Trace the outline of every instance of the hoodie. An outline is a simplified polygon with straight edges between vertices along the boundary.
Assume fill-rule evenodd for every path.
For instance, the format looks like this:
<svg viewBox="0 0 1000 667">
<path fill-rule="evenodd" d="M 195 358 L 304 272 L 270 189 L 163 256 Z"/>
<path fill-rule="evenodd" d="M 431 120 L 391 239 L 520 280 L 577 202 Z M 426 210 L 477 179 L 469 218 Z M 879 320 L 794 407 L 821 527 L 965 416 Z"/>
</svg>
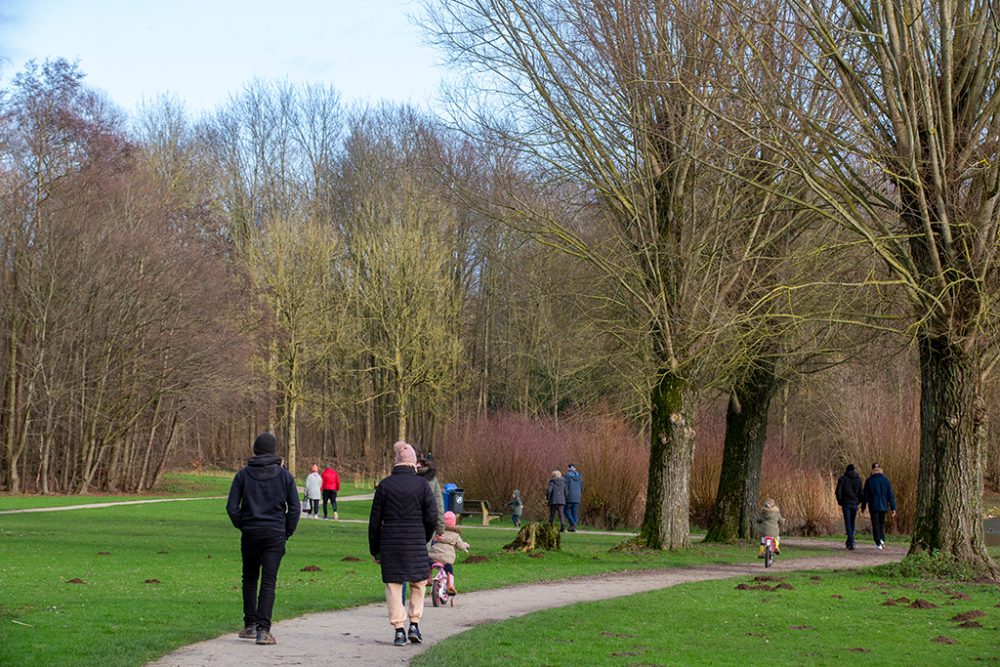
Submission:
<svg viewBox="0 0 1000 667">
<path fill-rule="evenodd" d="M 281 458 L 274 454 L 266 453 L 253 456 L 235 476 L 231 486 L 226 507 L 229 516 L 234 526 L 244 531 L 279 532 L 289 539 L 296 529 L 301 510 L 296 485 L 290 473 L 281 466 Z"/>
<path fill-rule="evenodd" d="M 836 487 L 835 495 L 838 505 L 844 507 L 859 506 L 862 498 L 862 482 L 860 476 L 856 470 L 848 470 L 839 478 Z"/>
</svg>

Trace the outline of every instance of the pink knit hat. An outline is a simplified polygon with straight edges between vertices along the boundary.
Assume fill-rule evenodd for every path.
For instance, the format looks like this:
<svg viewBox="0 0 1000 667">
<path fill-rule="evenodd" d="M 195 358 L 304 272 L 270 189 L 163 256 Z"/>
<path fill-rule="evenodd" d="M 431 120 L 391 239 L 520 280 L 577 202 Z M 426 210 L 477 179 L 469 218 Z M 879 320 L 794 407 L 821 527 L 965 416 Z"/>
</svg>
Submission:
<svg viewBox="0 0 1000 667">
<path fill-rule="evenodd" d="M 394 444 L 395 458 L 394 465 L 407 465 L 417 467 L 417 459 L 416 454 L 411 445 L 404 441 L 398 441 Z"/>
<path fill-rule="evenodd" d="M 451 511 L 447 511 L 444 515 L 444 523 L 446 528 L 451 528 L 455 527 L 456 523 L 456 517 L 455 513 Z"/>
</svg>

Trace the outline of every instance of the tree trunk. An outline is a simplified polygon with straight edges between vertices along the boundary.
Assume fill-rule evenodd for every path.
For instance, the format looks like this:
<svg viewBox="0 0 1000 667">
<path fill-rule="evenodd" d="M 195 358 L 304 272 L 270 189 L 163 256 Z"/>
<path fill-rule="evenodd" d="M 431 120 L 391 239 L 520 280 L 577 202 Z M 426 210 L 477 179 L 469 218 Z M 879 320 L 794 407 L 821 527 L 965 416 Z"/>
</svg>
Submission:
<svg viewBox="0 0 1000 667">
<path fill-rule="evenodd" d="M 9 343 L 7 376 L 5 384 L 5 398 L 4 403 L 6 407 L 5 439 L 6 487 L 9 492 L 16 494 L 20 492 L 20 480 L 17 468 L 17 460 L 15 456 L 15 446 L 17 433 L 18 413 L 18 381 L 17 364 L 18 360 L 17 317 L 12 317 Z"/>
<path fill-rule="evenodd" d="M 987 570 L 994 579 L 1000 579 L 1000 569 L 987 552 L 982 521 L 983 465 L 987 433 L 984 402 L 982 398 L 977 360 L 948 336 L 922 336 L 919 342 L 921 381 L 920 412 L 920 458 L 916 518 L 910 553 L 944 553 Z"/>
<path fill-rule="evenodd" d="M 716 542 L 733 542 L 754 537 L 755 517 L 759 497 L 762 460 L 767 432 L 770 403 L 779 386 L 772 361 L 757 359 L 747 376 L 736 384 L 727 409 L 725 438 L 721 473 L 714 508 L 705 541 Z"/>
<path fill-rule="evenodd" d="M 288 406 L 287 411 L 288 415 L 287 420 L 287 457 L 286 455 L 287 468 L 294 478 L 296 473 L 297 459 L 297 436 L 298 430 L 297 419 L 299 407 L 299 400 L 294 397 L 289 397 L 287 401 Z"/>
<path fill-rule="evenodd" d="M 695 394 L 686 381 L 670 370 L 661 375 L 652 391 L 651 402 L 651 443 L 645 512 L 638 540 L 645 547 L 657 549 L 675 549 L 689 546 L 689 484 L 694 442 L 694 430 L 691 426 Z"/>
</svg>

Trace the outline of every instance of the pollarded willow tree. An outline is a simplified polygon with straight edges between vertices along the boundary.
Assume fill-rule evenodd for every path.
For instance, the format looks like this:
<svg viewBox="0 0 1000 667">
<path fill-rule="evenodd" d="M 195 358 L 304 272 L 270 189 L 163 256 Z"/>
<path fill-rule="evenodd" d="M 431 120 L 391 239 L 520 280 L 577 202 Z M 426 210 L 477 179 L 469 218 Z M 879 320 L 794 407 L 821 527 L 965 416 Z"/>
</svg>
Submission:
<svg viewBox="0 0 1000 667">
<path fill-rule="evenodd" d="M 635 353 L 649 363 L 640 384 L 647 388 L 651 447 L 645 511 L 639 541 L 646 546 L 676 548 L 689 544 L 689 482 L 694 440 L 694 412 L 699 389 L 713 381 L 739 319 L 731 308 L 753 281 L 733 279 L 744 258 L 755 256 L 759 239 L 747 232 L 753 225 L 735 224 L 719 172 L 704 166 L 712 142 L 707 105 L 696 103 L 690 95 L 711 97 L 713 82 L 720 78 L 716 42 L 700 29 L 720 18 L 711 3 L 678 1 L 645 2 L 560 0 L 539 2 L 470 0 L 427 4 L 431 23 L 438 40 L 469 73 L 463 107 L 474 111 L 462 119 L 480 136 L 498 136 L 517 147 L 524 168 L 548 181 L 551 191 L 573 201 L 559 207 L 515 194 L 507 199 L 509 214 L 549 244 L 591 262 L 613 282 L 621 304 L 633 314 L 638 328 L 625 334 L 642 345 Z M 598 208 L 598 229 L 587 228 L 573 209 Z M 491 101 L 489 108 L 480 103 L 479 94 Z"/>
<path fill-rule="evenodd" d="M 1000 181 L 1000 5 L 994 0 L 876 0 L 789 0 L 779 13 L 762 20 L 794 44 L 804 60 L 795 73 L 833 96 L 831 105 L 806 107 L 790 91 L 780 108 L 796 110 L 794 122 L 807 130 L 807 142 L 773 146 L 789 159 L 822 203 L 819 211 L 865 240 L 904 289 L 912 313 L 911 326 L 904 332 L 915 340 L 920 362 L 920 456 L 917 517 L 910 552 L 944 553 L 1000 574 L 986 551 L 981 520 L 983 463 L 987 436 L 982 389 L 996 358 Z M 746 40 L 740 47 L 762 59 L 768 57 Z M 773 113 L 774 104 L 760 104 L 760 113 Z M 795 28 L 804 27 L 803 40 Z"/>
</svg>

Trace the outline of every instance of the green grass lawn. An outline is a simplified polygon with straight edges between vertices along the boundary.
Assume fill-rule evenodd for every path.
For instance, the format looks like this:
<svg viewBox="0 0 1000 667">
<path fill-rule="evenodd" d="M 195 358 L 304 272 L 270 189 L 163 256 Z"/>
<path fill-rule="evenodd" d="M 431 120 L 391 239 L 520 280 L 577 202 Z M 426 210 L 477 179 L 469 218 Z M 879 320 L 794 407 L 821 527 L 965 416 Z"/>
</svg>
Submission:
<svg viewBox="0 0 1000 667">
<path fill-rule="evenodd" d="M 239 532 L 230 525 L 221 500 L 206 500 L 0 516 L 0 665 L 140 665 L 182 645 L 236 631 L 241 623 Z M 682 552 L 649 554 L 608 553 L 622 536 L 579 533 L 565 536 L 563 551 L 536 558 L 500 551 L 514 535 L 513 528 L 502 530 L 468 527 L 464 537 L 473 545 L 472 555 L 487 556 L 486 562 L 459 564 L 459 581 L 464 591 L 618 570 L 746 561 L 753 547 L 699 546 Z M 377 567 L 368 557 L 367 530 L 363 524 L 303 519 L 289 546 L 279 576 L 275 621 L 315 611 L 348 607 L 385 599 Z M 368 517 L 369 501 L 341 502 L 341 517 Z M 309 564 L 322 568 L 317 572 L 302 572 Z"/>
<path fill-rule="evenodd" d="M 236 471 L 207 471 L 205 472 L 181 472 L 165 473 L 160 485 L 148 494 L 138 495 L 61 495 L 51 496 L 29 495 L 0 495 L 0 511 L 50 507 L 58 507 L 85 504 L 176 497 L 218 497 L 227 495 Z M 372 493 L 372 488 L 370 484 L 358 486 L 343 481 L 340 496 Z"/>
<path fill-rule="evenodd" d="M 749 578 L 688 584 L 655 592 L 534 613 L 527 616 L 470 630 L 431 648 L 411 663 L 417 667 L 604 665 L 818 665 L 871 664 L 900 666 L 993 663 L 1000 657 L 1000 590 L 997 586 L 894 577 L 874 569 L 866 573 L 834 572 L 783 575 L 766 582 Z M 771 591 L 756 587 L 786 585 Z M 960 613 L 970 617 L 965 628 Z"/>
</svg>

